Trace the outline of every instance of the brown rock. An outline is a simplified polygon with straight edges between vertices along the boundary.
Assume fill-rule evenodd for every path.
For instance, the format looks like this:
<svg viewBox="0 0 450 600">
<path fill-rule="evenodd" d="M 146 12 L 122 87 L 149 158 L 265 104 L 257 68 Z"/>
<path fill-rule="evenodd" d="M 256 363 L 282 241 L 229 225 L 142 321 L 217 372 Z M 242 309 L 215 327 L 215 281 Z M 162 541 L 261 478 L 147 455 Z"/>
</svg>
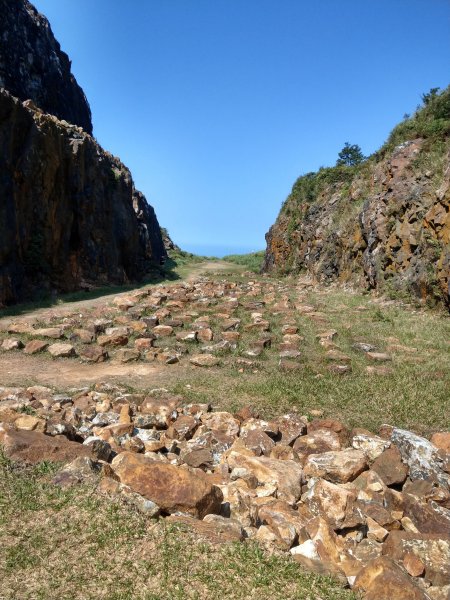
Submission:
<svg viewBox="0 0 450 600">
<path fill-rule="evenodd" d="M 198 422 L 191 416 L 185 415 L 181 415 L 175 420 L 166 432 L 166 436 L 170 439 L 182 440 L 186 440 L 190 439 L 198 426 Z"/>
<path fill-rule="evenodd" d="M 340 450 L 341 446 L 338 434 L 330 429 L 318 429 L 312 431 L 306 435 L 299 437 L 295 442 L 293 448 L 302 464 L 304 464 L 308 456 L 312 454 L 320 454 L 327 451 Z"/>
<path fill-rule="evenodd" d="M 381 455 L 374 461 L 371 467 L 373 471 L 377 472 L 385 484 L 389 486 L 403 484 L 406 479 L 408 472 L 408 467 L 402 462 L 400 453 L 397 447 L 391 445 L 391 447 L 383 451 Z"/>
<path fill-rule="evenodd" d="M 281 442 L 285 445 L 291 445 L 302 435 L 306 434 L 307 426 L 305 420 L 300 416 L 294 413 L 290 413 L 277 418 L 271 422 L 271 425 L 277 427 L 279 432 L 281 435 Z"/>
<path fill-rule="evenodd" d="M 113 459 L 112 466 L 115 473 L 121 481 L 130 487 L 136 492 L 156 503 L 164 513 L 185 512 L 202 519 L 206 514 L 219 512 L 223 496 L 219 488 L 210 484 L 201 471 L 193 471 L 165 463 L 147 460 L 145 456 L 127 452 L 123 452 Z"/>
<path fill-rule="evenodd" d="M 75 348 L 71 344 L 61 343 L 56 343 L 48 346 L 48 352 L 55 358 L 60 358 L 74 356 L 75 354 Z"/>
<path fill-rule="evenodd" d="M 251 450 L 257 457 L 262 455 L 269 456 L 271 452 L 275 445 L 275 443 L 264 431 L 256 429 L 252 429 L 254 430 L 249 430 L 242 433 L 241 438 L 245 446 Z"/>
<path fill-rule="evenodd" d="M 234 437 L 238 435 L 240 430 L 240 423 L 231 413 L 225 412 L 213 412 L 211 413 L 207 413 L 202 416 L 202 423 L 210 430 L 220 433 L 229 437 Z"/>
<path fill-rule="evenodd" d="M 361 569 L 356 578 L 353 589 L 365 591 L 364 600 L 426 600 L 427 597 L 424 592 L 417 587 L 406 573 L 396 564 L 390 559 L 384 556 L 373 560 L 367 565 Z"/>
<path fill-rule="evenodd" d="M 140 359 L 140 354 L 139 350 L 131 348 L 123 348 L 118 350 L 115 354 L 115 359 L 123 363 L 127 363 L 136 361 Z"/>
<path fill-rule="evenodd" d="M 15 419 L 14 424 L 16 428 L 20 430 L 31 431 L 38 431 L 42 433 L 44 432 L 46 427 L 46 423 L 45 419 L 39 418 L 35 416 L 24 414 Z"/>
<path fill-rule="evenodd" d="M 183 460 L 189 466 L 196 468 L 210 468 L 213 463 L 213 457 L 212 452 L 208 449 L 204 448 L 202 449 L 195 449 L 182 456 Z"/>
<path fill-rule="evenodd" d="M 173 333 L 173 327 L 172 327 L 168 325 L 158 325 L 153 328 L 152 333 L 157 337 L 170 337 Z"/>
<path fill-rule="evenodd" d="M 406 553 L 403 559 L 403 564 L 407 572 L 413 577 L 419 577 L 423 575 L 425 570 L 425 566 L 421 560 L 415 554 L 408 552 L 410 553 Z"/>
<path fill-rule="evenodd" d="M 299 464 L 293 461 L 286 460 L 282 461 L 264 457 L 246 456 L 240 452 L 231 450 L 226 458 L 229 468 L 242 468 L 246 469 L 256 477 L 260 485 L 270 484 L 276 486 L 277 499 L 284 500 L 290 504 L 295 503 L 300 498 L 301 490 L 302 469 Z"/>
<path fill-rule="evenodd" d="M 279 500 L 275 500 L 258 508 L 257 514 L 259 523 L 268 526 L 277 538 L 279 544 L 286 549 L 291 548 L 298 539 L 299 533 L 308 521 L 314 518 L 313 514 L 306 511 L 303 513 L 295 510 L 285 502 Z"/>
<path fill-rule="evenodd" d="M 323 479 L 317 479 L 313 478 L 308 483 L 307 490 L 302 496 L 302 500 L 314 515 L 323 517 L 328 521 L 333 529 L 341 529 L 345 527 L 354 527 L 363 523 L 362 517 L 357 515 L 355 502 L 356 500 L 356 494 L 354 490 L 346 489 L 341 486 L 334 484 Z"/>
<path fill-rule="evenodd" d="M 307 427 L 309 433 L 318 429 L 329 429 L 335 432 L 339 437 L 342 446 L 346 446 L 349 440 L 349 432 L 347 428 L 339 421 L 331 419 L 314 419 Z"/>
<path fill-rule="evenodd" d="M 104 362 L 108 358 L 108 354 L 106 350 L 99 346 L 94 345 L 92 346 L 86 346 L 82 347 L 79 351 L 79 355 L 81 359 L 87 362 L 97 363 Z"/>
<path fill-rule="evenodd" d="M 139 415 L 135 419 L 135 423 L 137 427 L 148 427 L 153 426 L 159 428 L 164 428 L 170 425 L 171 422 L 177 418 L 177 409 L 181 403 L 181 399 L 175 396 L 170 398 L 159 398 L 148 396 L 141 404 L 142 422 L 139 421 Z"/>
<path fill-rule="evenodd" d="M 80 456 L 91 456 L 91 451 L 88 447 L 78 443 L 70 441 L 64 436 L 48 436 L 36 431 L 2 430 L 0 427 L 0 445 L 2 445 L 5 453 L 11 459 L 33 464 L 46 460 L 57 462 L 66 462 L 71 461 Z"/>
<path fill-rule="evenodd" d="M 220 363 L 220 359 L 211 354 L 202 354 L 200 355 L 195 355 L 190 359 L 190 363 L 196 366 L 203 367 L 209 367 L 216 366 Z"/>
<path fill-rule="evenodd" d="M 43 351 L 47 349 L 48 345 L 48 343 L 40 340 L 32 340 L 26 344 L 24 349 L 24 353 L 32 355 Z"/>
<path fill-rule="evenodd" d="M 114 333 L 102 335 L 97 338 L 97 342 L 99 346 L 105 346 L 109 345 L 114 346 L 123 346 L 127 345 L 128 341 L 128 336 L 119 332 Z"/>
<path fill-rule="evenodd" d="M 365 455 L 362 451 L 351 449 L 339 451 L 331 451 L 320 454 L 309 455 L 306 461 L 304 469 L 304 473 L 306 477 L 320 477 L 332 482 L 341 483 L 346 483 L 354 479 L 367 468 L 367 463 Z"/>
<path fill-rule="evenodd" d="M 447 453 L 450 453 L 450 432 L 436 432 L 431 438 L 431 442 L 439 449 Z"/>
</svg>

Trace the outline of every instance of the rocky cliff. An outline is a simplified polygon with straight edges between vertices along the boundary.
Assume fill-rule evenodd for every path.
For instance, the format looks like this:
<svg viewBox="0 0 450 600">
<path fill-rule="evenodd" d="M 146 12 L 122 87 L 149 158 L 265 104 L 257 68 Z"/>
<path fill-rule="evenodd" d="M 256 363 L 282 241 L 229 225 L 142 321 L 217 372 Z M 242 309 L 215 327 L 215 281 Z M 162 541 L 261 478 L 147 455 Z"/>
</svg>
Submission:
<svg viewBox="0 0 450 600">
<path fill-rule="evenodd" d="M 267 245 L 264 270 L 288 273 L 306 271 L 319 280 L 355 283 L 367 289 L 375 289 L 395 297 L 415 297 L 433 304 L 439 303 L 450 304 L 450 90 L 447 89 L 395 129 L 381 150 L 362 164 L 354 167 L 338 167 L 323 169 L 299 178 L 282 208 L 276 222 L 266 235 Z"/>
<path fill-rule="evenodd" d="M 1 79 L 12 89 L 0 91 L 0 303 L 7 304 L 34 297 L 37 292 L 72 291 L 91 284 L 98 285 L 138 280 L 166 255 L 158 222 L 152 207 L 148 205 L 143 195 L 135 190 L 130 172 L 118 159 L 102 149 L 89 133 L 91 129 L 89 106 L 70 72 L 70 63 L 53 37 L 48 23 L 28 2 L 0 0 L 2 15 L 1 29 L 5 27 L 4 14 L 8 22 L 7 34 L 1 32 Z"/>
<path fill-rule="evenodd" d="M 26 0 L 0 0 L 0 87 L 7 89 L 10 93 L 24 101 L 30 99 L 43 110 L 69 122 L 80 126 L 88 133 L 92 134 L 91 112 L 86 97 L 71 72 L 71 64 L 67 55 L 61 51 L 60 45 L 54 37 L 48 20 L 42 15 Z"/>
</svg>

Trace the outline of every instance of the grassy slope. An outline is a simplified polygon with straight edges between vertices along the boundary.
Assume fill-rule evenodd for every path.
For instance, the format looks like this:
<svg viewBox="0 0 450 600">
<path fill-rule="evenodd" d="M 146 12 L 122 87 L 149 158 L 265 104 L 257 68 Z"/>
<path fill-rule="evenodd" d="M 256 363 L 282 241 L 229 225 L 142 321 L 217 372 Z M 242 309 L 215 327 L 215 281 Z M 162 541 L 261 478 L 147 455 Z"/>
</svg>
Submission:
<svg viewBox="0 0 450 600">
<path fill-rule="evenodd" d="M 247 269 L 256 273 L 260 272 L 263 264 L 265 252 L 264 250 L 246 254 L 228 255 L 222 258 L 223 260 L 229 262 L 246 267 Z"/>
<path fill-rule="evenodd" d="M 63 490 L 47 482 L 55 467 L 44 463 L 32 469 L 21 469 L 0 456 L 0 567 L 0 597 L 10 600 L 187 600 L 205 600 L 216 596 L 220 589 L 220 598 L 240 600 L 270 598 L 274 600 L 350 600 L 356 597 L 331 579 L 302 572 L 299 566 L 287 556 L 270 555 L 254 544 L 232 544 L 216 547 L 195 538 L 185 528 L 152 521 L 123 504 L 100 497 L 86 486 Z"/>
</svg>

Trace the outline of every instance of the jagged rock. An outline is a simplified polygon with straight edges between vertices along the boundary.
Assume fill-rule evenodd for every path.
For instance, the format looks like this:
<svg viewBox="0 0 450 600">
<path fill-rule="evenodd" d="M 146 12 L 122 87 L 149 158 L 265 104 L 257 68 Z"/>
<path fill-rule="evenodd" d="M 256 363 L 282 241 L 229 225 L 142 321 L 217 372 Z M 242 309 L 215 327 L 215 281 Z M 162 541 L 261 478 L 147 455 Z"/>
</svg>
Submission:
<svg viewBox="0 0 450 600">
<path fill-rule="evenodd" d="M 402 461 L 400 452 L 396 446 L 392 446 L 385 450 L 376 458 L 371 467 L 381 478 L 387 486 L 403 484 L 408 474 L 408 467 Z"/>
<path fill-rule="evenodd" d="M 425 578 L 434 585 L 439 586 L 448 584 L 450 580 L 450 537 L 443 534 L 429 534 L 411 533 L 403 531 L 391 531 L 383 547 L 383 554 L 388 556 L 398 562 L 404 562 L 411 555 L 419 559 L 422 564 L 422 568 L 418 574 L 414 575 L 405 564 L 405 567 L 412 576 L 420 576 L 424 573 Z M 420 569 L 419 565 L 409 558 L 410 566 L 416 569 Z"/>
<path fill-rule="evenodd" d="M 308 456 L 312 454 L 320 454 L 327 451 L 340 450 L 341 446 L 338 434 L 329 429 L 318 429 L 312 431 L 306 435 L 299 437 L 295 442 L 293 448 L 303 466 Z"/>
<path fill-rule="evenodd" d="M 329 481 L 339 483 L 345 483 L 353 480 L 367 468 L 366 458 L 363 452 L 359 450 L 349 449 L 347 450 L 326 452 L 321 454 L 309 455 L 306 461 L 304 469 L 304 473 L 306 477 L 321 477 Z"/>
<path fill-rule="evenodd" d="M 403 462 L 409 466 L 409 476 L 411 480 L 434 478 L 445 487 L 450 487 L 450 475 L 444 472 L 442 468 L 442 458 L 439 456 L 437 448 L 430 442 L 424 438 L 413 433 L 402 429 L 394 428 L 391 436 L 391 440 L 399 449 Z"/>
<path fill-rule="evenodd" d="M 122 163 L 105 151 L 88 135 L 77 128 L 23 104 L 4 90 L 0 90 L 0 143 L 9 151 L 1 154 L 0 169 L 3 175 L 0 191 L 9 220 L 0 225 L 0 302 L 13 303 L 31 296 L 36 289 L 66 292 L 81 289 L 91 284 L 110 283 L 122 284 L 142 277 L 154 262 L 158 263 L 165 255 L 155 214 L 142 195 L 134 189 L 130 173 Z M 10 221 L 20 224 L 20 237 L 10 226 Z"/>
<path fill-rule="evenodd" d="M 363 567 L 358 574 L 354 583 L 354 589 L 365 591 L 364 600 L 405 600 L 427 600 L 426 594 L 416 586 L 406 573 L 395 563 L 390 559 L 386 557 L 380 557 L 369 562 L 367 566 Z"/>
<path fill-rule="evenodd" d="M 432 302 L 450 303 L 449 289 L 450 263 L 449 239 L 450 221 L 448 208 L 450 195 L 448 156 L 443 155 L 441 160 L 425 160 L 431 151 L 422 138 L 407 141 L 367 163 L 367 171 L 356 173 L 349 182 L 347 177 L 332 182 L 309 173 L 295 183 L 274 224 L 266 235 L 267 245 L 264 266 L 266 272 L 290 265 L 289 270 L 295 274 L 305 270 L 315 278 L 326 282 L 355 283 L 363 288 L 405 292 L 422 301 L 428 299 Z M 425 164 L 433 163 L 436 177 L 441 178 L 442 182 L 438 194 L 432 178 L 425 176 Z M 442 104 L 448 100 L 449 90 L 445 90 Z M 308 315 L 315 307 L 308 307 Z"/>
<path fill-rule="evenodd" d="M 282 461 L 264 457 L 246 456 L 240 452 L 232 451 L 225 457 L 229 468 L 245 468 L 256 477 L 260 485 L 269 484 L 274 484 L 276 487 L 276 497 L 291 504 L 295 503 L 300 498 L 301 490 L 301 486 L 302 470 L 299 464 L 293 461 L 286 460 Z"/>
<path fill-rule="evenodd" d="M 168 464 L 150 461 L 144 456 L 128 452 L 123 452 L 113 459 L 112 468 L 119 479 L 133 490 L 156 503 L 165 513 L 183 512 L 201 518 L 210 513 L 218 513 L 222 499 L 222 492 L 215 486 L 210 484 L 201 471 L 194 472 Z"/>
<path fill-rule="evenodd" d="M 48 436 L 42 433 L 35 431 L 22 431 L 0 428 L 0 445 L 2 445 L 5 453 L 11 459 L 33 464 L 46 460 L 57 462 L 65 462 L 73 460 L 80 456 L 91 456 L 91 452 L 89 448 L 78 443 L 70 441 L 64 436 Z"/>
<path fill-rule="evenodd" d="M 363 520 L 356 508 L 356 490 L 347 489 L 322 479 L 314 478 L 308 481 L 307 489 L 302 496 L 302 500 L 308 507 L 313 515 L 324 517 L 334 529 L 341 529 L 345 527 L 354 527 L 362 524 Z"/>
<path fill-rule="evenodd" d="M 104 362 L 108 358 L 108 354 L 105 349 L 100 346 L 86 346 L 82 347 L 79 351 L 79 355 L 81 359 L 87 362 L 91 362 L 95 363 Z"/>
<path fill-rule="evenodd" d="M 0 67 L 0 87 L 6 88 L 14 95 L 25 101 L 30 99 L 42 110 L 83 128 L 87 133 L 92 134 L 91 112 L 84 94 L 71 72 L 71 64 L 69 58 L 61 49 L 54 37 L 48 20 L 41 14 L 27 0 L 12 3 L 7 0 L 1 0 L 0 7 L 2 18 L 0 25 L 0 53 L 2 60 Z"/>
<path fill-rule="evenodd" d="M 24 353 L 32 355 L 38 353 L 42 352 L 47 349 L 47 348 L 49 344 L 46 342 L 39 340 L 32 340 L 25 345 L 24 349 Z"/>
<path fill-rule="evenodd" d="M 46 430 L 46 420 L 32 415 L 24 414 L 15 419 L 14 424 L 17 430 L 34 431 L 38 431 L 42 433 Z"/>
</svg>

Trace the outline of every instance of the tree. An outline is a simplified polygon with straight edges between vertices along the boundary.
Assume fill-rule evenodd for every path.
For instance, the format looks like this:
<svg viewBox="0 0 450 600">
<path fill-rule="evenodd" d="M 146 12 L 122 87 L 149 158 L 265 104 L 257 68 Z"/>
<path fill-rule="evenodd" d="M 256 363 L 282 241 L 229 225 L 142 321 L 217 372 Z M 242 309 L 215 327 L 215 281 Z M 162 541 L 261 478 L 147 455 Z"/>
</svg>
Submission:
<svg viewBox="0 0 450 600">
<path fill-rule="evenodd" d="M 422 100 L 424 105 L 426 106 L 430 104 L 437 96 L 440 88 L 438 87 L 434 87 L 436 88 L 431 88 L 429 92 L 427 93 L 422 94 Z"/>
<path fill-rule="evenodd" d="M 338 155 L 338 159 L 336 163 L 337 166 L 354 166 L 359 164 L 365 160 L 365 156 L 363 154 L 358 144 L 350 145 L 347 141 L 343 148 Z"/>
</svg>

